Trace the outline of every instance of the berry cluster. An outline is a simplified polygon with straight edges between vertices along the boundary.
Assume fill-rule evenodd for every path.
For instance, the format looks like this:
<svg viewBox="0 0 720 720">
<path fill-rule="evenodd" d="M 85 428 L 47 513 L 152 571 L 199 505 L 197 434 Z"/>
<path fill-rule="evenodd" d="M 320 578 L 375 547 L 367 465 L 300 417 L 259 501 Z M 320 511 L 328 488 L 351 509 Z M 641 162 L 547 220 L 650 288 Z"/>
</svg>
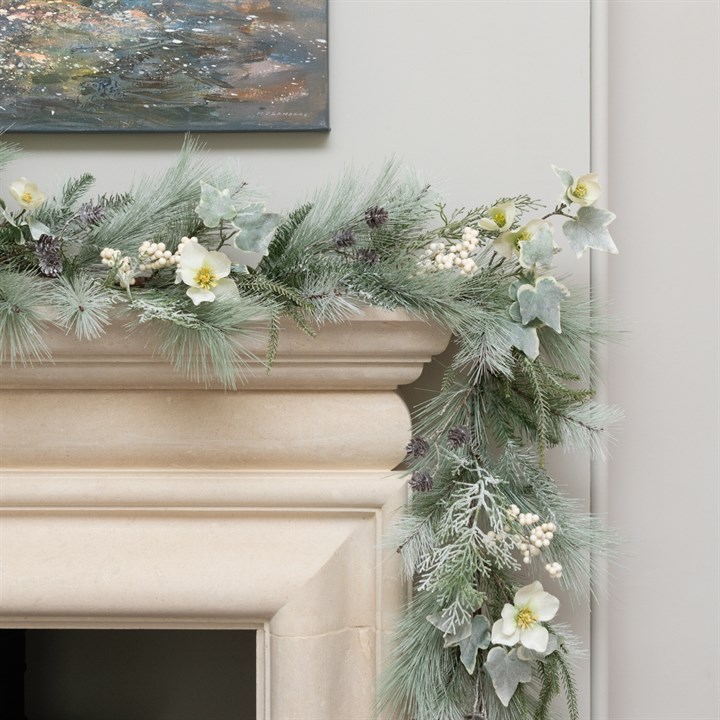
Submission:
<svg viewBox="0 0 720 720">
<path fill-rule="evenodd" d="M 472 275 L 479 269 L 472 256 L 477 252 L 479 241 L 479 232 L 473 228 L 465 227 L 460 241 L 449 246 L 444 242 L 432 242 L 425 251 L 426 256 L 423 266 L 433 271 L 458 269 L 461 275 Z"/>
<path fill-rule="evenodd" d="M 139 247 L 138 254 L 139 261 L 138 270 L 142 271 L 151 270 L 157 270 L 171 266 L 176 265 L 179 257 L 178 253 L 173 254 L 171 251 L 167 250 L 164 243 L 153 243 L 146 241 Z"/>
<path fill-rule="evenodd" d="M 553 522 L 541 523 L 538 514 L 521 512 L 518 506 L 513 504 L 507 511 L 508 520 L 517 523 L 518 531 L 514 537 L 518 548 L 523 556 L 523 563 L 530 564 L 532 558 L 539 556 L 541 552 L 549 548 L 557 530 L 557 526 Z M 562 573 L 562 567 L 560 563 L 554 562 L 546 564 L 545 568 L 554 579 L 560 578 Z"/>
<path fill-rule="evenodd" d="M 115 279 L 118 284 L 127 289 L 136 283 L 134 261 L 128 256 L 123 256 L 119 250 L 105 247 L 100 254 L 102 264 L 115 271 Z"/>
</svg>

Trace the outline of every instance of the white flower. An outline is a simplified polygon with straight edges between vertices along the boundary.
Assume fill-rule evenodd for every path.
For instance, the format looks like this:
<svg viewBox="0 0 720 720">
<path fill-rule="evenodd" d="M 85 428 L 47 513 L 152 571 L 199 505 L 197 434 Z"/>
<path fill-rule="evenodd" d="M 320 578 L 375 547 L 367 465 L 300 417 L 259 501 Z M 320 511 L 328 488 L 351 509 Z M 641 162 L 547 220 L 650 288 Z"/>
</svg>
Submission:
<svg viewBox="0 0 720 720">
<path fill-rule="evenodd" d="M 19 180 L 15 180 L 9 187 L 9 191 L 21 207 L 30 210 L 38 207 L 44 203 L 46 199 L 46 195 L 40 191 L 35 183 L 29 181 L 22 176 Z"/>
<path fill-rule="evenodd" d="M 513 202 L 507 202 L 490 208 L 478 222 L 477 225 L 485 230 L 499 232 L 507 230 L 511 227 L 515 217 L 516 209 Z"/>
<path fill-rule="evenodd" d="M 535 219 L 529 222 L 518 230 L 513 232 L 509 231 L 502 233 L 492 241 L 492 246 L 493 250 L 500 255 L 508 259 L 512 259 L 514 255 L 519 249 L 521 243 L 532 239 L 538 230 L 544 225 L 551 227 L 545 220 Z"/>
<path fill-rule="evenodd" d="M 574 202 L 582 206 L 589 206 L 596 202 L 601 193 L 601 188 L 598 181 L 598 175 L 595 173 L 590 173 L 581 176 L 570 185 L 567 190 L 567 197 L 570 202 Z"/>
<path fill-rule="evenodd" d="M 183 249 L 178 262 L 178 269 L 176 275 L 176 283 L 183 282 L 190 286 L 186 292 L 187 296 L 197 305 L 203 302 L 212 302 L 217 298 L 239 294 L 237 287 L 233 281 L 227 277 L 231 270 L 231 260 L 224 254 L 217 251 L 209 251 L 198 243 L 197 238 L 190 238 L 184 245 Z"/>
<path fill-rule="evenodd" d="M 549 633 L 540 623 L 551 620 L 557 613 L 559 606 L 559 600 L 555 597 L 544 591 L 540 582 L 536 581 L 531 584 L 519 589 L 514 598 L 514 605 L 505 604 L 501 614 L 502 619 L 496 621 L 492 628 L 492 642 L 499 645 L 514 646 L 519 642 L 523 647 L 543 653 L 547 649 Z"/>
</svg>

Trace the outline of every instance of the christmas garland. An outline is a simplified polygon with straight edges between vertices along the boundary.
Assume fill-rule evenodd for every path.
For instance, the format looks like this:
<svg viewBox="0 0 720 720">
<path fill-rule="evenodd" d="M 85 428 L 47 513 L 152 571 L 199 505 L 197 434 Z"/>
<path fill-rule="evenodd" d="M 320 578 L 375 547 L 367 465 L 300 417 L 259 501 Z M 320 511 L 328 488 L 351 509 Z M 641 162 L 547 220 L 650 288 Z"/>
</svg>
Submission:
<svg viewBox="0 0 720 720">
<path fill-rule="evenodd" d="M 14 364 L 50 359 L 43 332 L 53 324 L 86 341 L 101 338 L 113 315 L 126 314 L 128 334 L 151 322 L 163 352 L 179 370 L 202 382 L 233 388 L 248 356 L 243 338 L 261 322 L 268 330 L 267 368 L 271 368 L 283 317 L 312 335 L 316 326 L 349 318 L 368 305 L 403 310 L 452 330 L 457 349 L 439 392 L 419 409 L 408 453 L 410 500 L 395 533 L 405 575 L 415 591 L 398 627 L 393 656 L 379 692 L 378 711 L 396 719 L 548 720 L 554 696 L 564 691 L 571 718 L 579 718 L 571 665 L 578 644 L 568 627 L 553 622 L 560 601 L 542 585 L 558 583 L 581 595 L 589 583 L 588 555 L 607 544 L 603 529 L 560 491 L 543 464 L 546 449 L 554 446 L 600 453 L 618 412 L 593 401 L 594 366 L 587 346 L 608 336 L 611 328 L 580 288 L 572 292 L 551 273 L 556 245 L 553 222 L 560 218 L 564 236 L 579 258 L 589 248 L 617 253 L 607 228 L 614 214 L 594 206 L 601 192 L 594 173 L 576 177 L 557 167 L 561 197 L 549 213 L 527 195 L 500 199 L 491 205 L 449 212 L 429 186 L 391 163 L 371 182 L 349 174 L 285 216 L 268 212 L 256 193 L 232 171 L 212 166 L 190 139 L 173 167 L 159 177 L 143 179 L 127 193 L 84 200 L 94 180 L 89 174 L 70 180 L 57 195 L 49 199 L 35 184 L 21 177 L 7 188 L 15 203 L 0 203 L 0 360 Z M 0 168 L 12 161 L 18 149 L 0 141 Z"/>
</svg>

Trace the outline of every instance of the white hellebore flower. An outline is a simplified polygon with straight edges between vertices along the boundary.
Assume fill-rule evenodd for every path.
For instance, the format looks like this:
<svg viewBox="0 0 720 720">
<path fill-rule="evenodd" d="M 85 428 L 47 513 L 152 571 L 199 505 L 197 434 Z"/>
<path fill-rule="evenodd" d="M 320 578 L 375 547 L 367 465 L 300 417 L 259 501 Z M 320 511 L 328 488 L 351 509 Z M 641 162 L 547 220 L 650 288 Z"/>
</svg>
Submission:
<svg viewBox="0 0 720 720">
<path fill-rule="evenodd" d="M 536 581 L 531 584 L 519 589 L 514 598 L 514 605 L 505 604 L 501 614 L 502 619 L 496 621 L 492 628 L 492 642 L 499 645 L 514 646 L 519 642 L 523 647 L 542 653 L 547 649 L 549 633 L 540 623 L 551 620 L 556 614 L 559 608 L 559 600 L 555 597 L 544 591 L 541 583 Z"/>
<path fill-rule="evenodd" d="M 203 302 L 213 302 L 216 298 L 239 294 L 237 287 L 228 276 L 231 270 L 231 261 L 225 254 L 217 251 L 209 251 L 197 242 L 197 238 L 188 238 L 184 245 L 178 263 L 178 269 L 176 275 L 176 283 L 183 282 L 190 286 L 186 292 L 187 296 L 197 305 Z"/>
<path fill-rule="evenodd" d="M 512 225 L 515 218 L 516 210 L 514 203 L 510 202 L 497 205 L 487 210 L 484 217 L 477 221 L 478 226 L 488 231 L 502 232 L 508 230 Z"/>
<path fill-rule="evenodd" d="M 514 254 L 519 253 L 521 243 L 532 240 L 538 231 L 545 226 L 552 232 L 553 228 L 551 224 L 542 219 L 533 219 L 516 231 L 503 232 L 493 240 L 492 247 L 495 252 L 507 259 L 512 259 Z"/>
<path fill-rule="evenodd" d="M 567 189 L 567 197 L 570 202 L 574 202 L 582 206 L 589 206 L 596 202 L 601 193 L 601 188 L 598 179 L 597 173 L 590 173 L 581 176 Z"/>
<path fill-rule="evenodd" d="M 10 185 L 9 190 L 11 194 L 21 207 L 25 209 L 30 210 L 38 207 L 44 203 L 46 199 L 46 195 L 40 191 L 38 187 L 35 183 L 28 181 L 24 176 L 17 180 Z"/>
</svg>

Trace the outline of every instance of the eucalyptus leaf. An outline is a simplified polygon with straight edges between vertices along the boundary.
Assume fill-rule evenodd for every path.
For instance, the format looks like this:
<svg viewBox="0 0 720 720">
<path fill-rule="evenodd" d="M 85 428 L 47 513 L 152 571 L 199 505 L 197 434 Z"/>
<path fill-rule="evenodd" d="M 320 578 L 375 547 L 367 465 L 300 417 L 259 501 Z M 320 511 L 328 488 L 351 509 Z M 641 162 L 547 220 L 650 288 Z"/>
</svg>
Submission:
<svg viewBox="0 0 720 720">
<path fill-rule="evenodd" d="M 490 624 L 486 617 L 481 615 L 476 615 L 472 620 L 471 635 L 459 642 L 461 661 L 470 675 L 474 673 L 477 660 L 478 651 L 489 647 L 491 639 Z"/>
<path fill-rule="evenodd" d="M 566 221 L 563 225 L 563 231 L 576 255 L 579 259 L 583 255 L 585 250 L 589 248 L 608 252 L 612 254 L 617 254 L 618 250 L 611 237 L 607 227 L 615 218 L 615 214 L 607 210 L 590 206 L 579 208 L 577 218 Z"/>
<path fill-rule="evenodd" d="M 26 220 L 27 225 L 34 240 L 38 240 L 42 235 L 52 235 L 51 231 L 48 227 L 31 216 L 28 216 Z"/>
<path fill-rule="evenodd" d="M 502 704 L 507 707 L 519 684 L 531 682 L 532 678 L 532 668 L 528 662 L 519 659 L 517 652 L 514 648 L 508 652 L 503 648 L 494 646 L 489 652 L 484 666 L 490 677 L 496 693 Z"/>
<path fill-rule="evenodd" d="M 536 319 L 540 320 L 558 333 L 561 333 L 560 314 L 560 302 L 571 293 L 553 277 L 544 277 L 537 280 L 534 285 L 526 284 L 520 287 L 518 291 L 518 303 L 523 324 L 526 325 Z"/>
<path fill-rule="evenodd" d="M 551 227 L 544 223 L 534 234 L 532 238 L 519 243 L 519 264 L 524 268 L 529 269 L 540 268 L 542 269 L 549 268 L 552 263 L 554 251 L 554 242 Z"/>
<path fill-rule="evenodd" d="M 201 180 L 201 198 L 199 203 L 195 209 L 196 213 L 208 228 L 216 228 L 223 220 L 230 221 L 234 220 L 237 214 L 237 209 L 234 203 L 229 189 L 220 190 Z"/>
</svg>

